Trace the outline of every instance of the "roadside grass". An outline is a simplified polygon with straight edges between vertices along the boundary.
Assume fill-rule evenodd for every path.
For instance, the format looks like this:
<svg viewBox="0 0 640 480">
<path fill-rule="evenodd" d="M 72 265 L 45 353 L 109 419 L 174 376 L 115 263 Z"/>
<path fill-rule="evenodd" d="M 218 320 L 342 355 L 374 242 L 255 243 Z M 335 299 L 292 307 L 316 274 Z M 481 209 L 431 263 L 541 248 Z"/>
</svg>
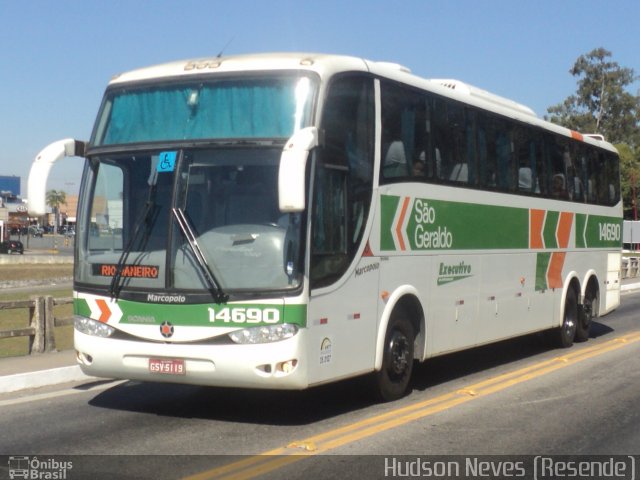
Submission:
<svg viewBox="0 0 640 480">
<path fill-rule="evenodd" d="M 73 266 L 66 264 L 47 265 L 43 264 L 23 264 L 19 265 L 0 265 L 0 281 L 15 280 L 32 280 L 40 282 L 49 281 L 54 282 L 63 277 L 72 277 Z M 46 283 L 42 285 L 34 285 L 27 291 L 14 291 L 10 288 L 0 289 L 0 303 L 30 299 L 41 296 L 49 295 L 55 298 L 72 297 L 72 287 L 52 288 L 51 283 Z M 16 309 L 0 309 L 0 330 L 9 330 L 29 327 L 29 308 L 18 308 Z M 0 357 L 28 355 L 29 337 L 0 338 Z M 57 350 L 65 350 L 73 348 L 73 327 L 69 326 L 56 327 L 54 333 Z M 72 304 L 54 306 L 54 314 L 56 318 L 66 318 L 72 316 L 73 312 Z"/>
<path fill-rule="evenodd" d="M 0 282 L 5 281 L 35 280 L 40 281 L 49 280 L 64 277 L 71 277 L 73 273 L 73 264 L 11 264 L 9 265 L 0 265 Z M 4 295 L 4 290 L 0 290 L 0 297 Z"/>
</svg>

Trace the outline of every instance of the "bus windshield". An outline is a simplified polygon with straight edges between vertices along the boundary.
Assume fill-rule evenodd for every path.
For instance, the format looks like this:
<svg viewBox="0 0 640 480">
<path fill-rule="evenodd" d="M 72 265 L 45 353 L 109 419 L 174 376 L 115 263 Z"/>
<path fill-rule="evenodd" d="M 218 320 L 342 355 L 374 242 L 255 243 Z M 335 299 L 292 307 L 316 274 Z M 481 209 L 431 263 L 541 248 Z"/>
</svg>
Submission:
<svg viewBox="0 0 640 480">
<path fill-rule="evenodd" d="M 312 78 L 296 73 L 286 75 L 253 77 L 226 78 L 217 80 L 195 81 L 137 87 L 126 86 L 112 88 L 106 94 L 91 142 L 92 146 L 103 146 L 150 142 L 164 142 L 207 139 L 259 139 L 288 138 L 297 130 L 308 125 L 312 96 Z"/>
<path fill-rule="evenodd" d="M 301 279 L 301 214 L 283 214 L 278 210 L 277 183 L 280 148 L 225 147 L 108 155 L 92 158 L 88 164 L 84 203 L 87 207 L 79 219 L 78 266 L 75 279 L 80 283 L 109 286 L 119 270 L 118 288 L 196 291 L 211 290 L 210 273 L 218 287 L 226 292 L 283 290 L 297 288 Z"/>
<path fill-rule="evenodd" d="M 221 78 L 200 77 L 166 82 L 119 85 L 107 90 L 89 147 L 82 202 L 84 206 L 78 225 L 78 260 L 75 279 L 80 285 L 108 287 L 113 296 L 121 292 L 152 291 L 216 292 L 219 298 L 244 292 L 278 291 L 298 288 L 302 276 L 300 235 L 302 214 L 282 214 L 278 209 L 277 184 L 280 155 L 285 141 L 297 131 L 310 125 L 313 100 L 317 78 L 300 72 L 283 72 L 248 75 L 226 75 Z"/>
</svg>

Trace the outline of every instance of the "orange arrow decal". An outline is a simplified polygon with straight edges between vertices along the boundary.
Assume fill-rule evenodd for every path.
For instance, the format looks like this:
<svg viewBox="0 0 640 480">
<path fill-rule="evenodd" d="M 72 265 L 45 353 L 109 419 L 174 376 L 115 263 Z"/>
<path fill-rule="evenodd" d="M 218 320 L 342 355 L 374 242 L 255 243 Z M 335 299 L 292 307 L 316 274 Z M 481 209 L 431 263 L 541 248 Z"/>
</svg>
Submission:
<svg viewBox="0 0 640 480">
<path fill-rule="evenodd" d="M 396 225 L 396 233 L 399 244 L 400 250 L 405 251 L 406 248 L 402 233 L 402 228 L 406 214 L 407 209 L 410 201 L 410 197 L 405 197 L 402 206 L 400 214 L 398 221 Z"/>
<path fill-rule="evenodd" d="M 106 301 L 102 299 L 97 299 L 96 304 L 100 310 L 101 314 L 98 320 L 106 324 L 111 315 L 111 311 Z"/>
<path fill-rule="evenodd" d="M 561 212 L 557 228 L 556 235 L 558 243 L 559 248 L 568 248 L 570 237 L 571 230 L 573 222 L 573 213 L 567 212 Z"/>
<path fill-rule="evenodd" d="M 535 249 L 540 249 L 544 248 L 544 245 L 542 233 L 543 229 L 546 210 L 530 209 L 530 248 Z"/>
</svg>

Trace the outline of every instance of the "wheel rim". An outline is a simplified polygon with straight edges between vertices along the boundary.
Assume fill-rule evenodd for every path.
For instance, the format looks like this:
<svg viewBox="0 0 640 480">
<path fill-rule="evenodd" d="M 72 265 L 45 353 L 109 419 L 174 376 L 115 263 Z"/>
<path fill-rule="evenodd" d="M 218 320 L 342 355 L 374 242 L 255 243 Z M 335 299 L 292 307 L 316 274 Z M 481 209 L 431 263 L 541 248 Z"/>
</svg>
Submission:
<svg viewBox="0 0 640 480">
<path fill-rule="evenodd" d="M 598 311 L 599 307 L 598 299 L 597 295 L 592 296 L 590 295 L 585 302 L 585 326 L 589 325 L 593 320 L 595 318 L 594 311 Z"/>
<path fill-rule="evenodd" d="M 575 321 L 571 320 L 572 319 L 568 319 L 565 323 L 564 329 L 567 336 L 567 337 L 571 337 L 574 331 L 575 331 L 576 325 Z"/>
<path fill-rule="evenodd" d="M 585 303 L 583 307 L 584 309 L 584 313 L 583 328 L 588 328 L 590 324 L 593 317 L 593 300 L 589 298 Z"/>
<path fill-rule="evenodd" d="M 573 338 L 577 327 L 577 312 L 575 312 L 573 308 L 565 313 L 565 318 L 563 323 L 563 327 L 564 333 L 567 338 Z"/>
<path fill-rule="evenodd" d="M 406 372 L 408 368 L 410 352 L 409 343 L 407 337 L 401 332 L 396 330 L 393 334 L 388 345 L 389 351 L 389 372 L 392 377 L 398 378 L 403 376 Z"/>
</svg>

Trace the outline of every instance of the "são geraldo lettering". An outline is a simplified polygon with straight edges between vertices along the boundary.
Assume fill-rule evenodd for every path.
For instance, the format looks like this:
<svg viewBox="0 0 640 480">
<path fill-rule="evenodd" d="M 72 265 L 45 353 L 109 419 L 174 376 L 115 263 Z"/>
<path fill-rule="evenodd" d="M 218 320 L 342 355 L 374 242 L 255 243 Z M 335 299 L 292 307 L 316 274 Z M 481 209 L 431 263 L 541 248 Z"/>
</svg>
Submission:
<svg viewBox="0 0 640 480">
<path fill-rule="evenodd" d="M 436 210 L 429 203 L 420 199 L 416 199 L 414 203 L 414 217 L 416 224 L 414 235 L 414 243 L 417 249 L 448 249 L 452 247 L 453 239 L 452 233 L 448 230 L 446 226 L 434 226 L 436 219 Z"/>
</svg>

